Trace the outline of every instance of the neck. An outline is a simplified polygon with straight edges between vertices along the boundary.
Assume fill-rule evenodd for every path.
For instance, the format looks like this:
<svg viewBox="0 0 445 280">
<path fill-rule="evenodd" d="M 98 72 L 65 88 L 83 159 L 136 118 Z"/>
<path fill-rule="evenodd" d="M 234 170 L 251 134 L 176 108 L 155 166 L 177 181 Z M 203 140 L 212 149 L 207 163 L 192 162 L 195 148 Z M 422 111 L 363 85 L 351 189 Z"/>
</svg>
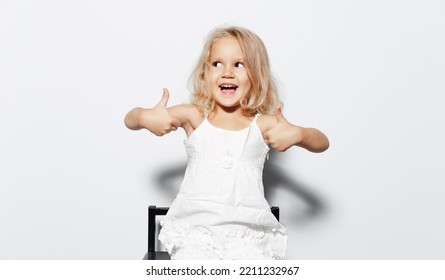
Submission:
<svg viewBox="0 0 445 280">
<path fill-rule="evenodd" d="M 232 107 L 227 109 L 218 106 L 209 114 L 208 119 L 214 125 L 221 128 L 232 130 L 240 130 L 245 128 L 250 125 L 251 121 L 252 121 L 253 117 L 245 114 L 241 108 L 241 106 L 235 109 Z"/>
<path fill-rule="evenodd" d="M 225 107 L 216 105 L 214 109 L 209 115 L 209 117 L 217 117 L 215 116 L 226 118 L 231 118 L 248 117 L 240 106 Z"/>
</svg>

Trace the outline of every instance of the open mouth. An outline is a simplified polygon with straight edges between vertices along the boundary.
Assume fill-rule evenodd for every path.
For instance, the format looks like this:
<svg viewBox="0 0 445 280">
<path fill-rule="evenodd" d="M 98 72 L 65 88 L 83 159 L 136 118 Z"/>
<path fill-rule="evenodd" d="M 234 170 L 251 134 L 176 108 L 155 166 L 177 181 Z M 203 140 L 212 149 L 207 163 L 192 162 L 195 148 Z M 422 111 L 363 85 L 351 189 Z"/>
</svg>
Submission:
<svg viewBox="0 0 445 280">
<path fill-rule="evenodd" d="M 238 87 L 239 86 L 237 86 L 233 84 L 223 84 L 219 85 L 219 87 L 222 93 L 225 94 L 231 94 L 235 93 L 235 92 Z"/>
</svg>

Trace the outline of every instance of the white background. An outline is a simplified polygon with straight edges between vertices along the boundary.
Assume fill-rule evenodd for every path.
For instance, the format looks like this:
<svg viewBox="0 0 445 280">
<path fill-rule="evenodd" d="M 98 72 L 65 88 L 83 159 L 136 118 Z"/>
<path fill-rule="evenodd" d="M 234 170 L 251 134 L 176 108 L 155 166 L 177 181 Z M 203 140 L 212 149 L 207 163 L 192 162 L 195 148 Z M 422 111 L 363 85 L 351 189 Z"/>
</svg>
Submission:
<svg viewBox="0 0 445 280">
<path fill-rule="evenodd" d="M 161 96 L 163 86 L 171 90 L 171 105 L 188 101 L 187 80 L 209 31 L 224 24 L 242 25 L 256 32 L 265 42 L 285 103 L 284 113 L 288 120 L 298 125 L 318 127 L 329 136 L 332 145 L 326 153 L 314 154 L 295 147 L 282 154 L 274 153 L 265 168 L 266 195 L 270 203 L 281 207 L 281 221 L 289 230 L 289 259 L 445 259 L 444 123 L 445 65 L 445 3 L 441 1 L 182 1 L 107 1 L 103 0 L 75 1 L 0 1 L 0 7 L 0 259 L 141 259 L 146 251 L 147 205 L 168 206 L 175 197 L 186 162 L 182 141 L 186 137 L 182 131 L 159 138 L 146 131 L 129 131 L 123 124 L 124 115 L 134 106 L 152 107 Z"/>
</svg>

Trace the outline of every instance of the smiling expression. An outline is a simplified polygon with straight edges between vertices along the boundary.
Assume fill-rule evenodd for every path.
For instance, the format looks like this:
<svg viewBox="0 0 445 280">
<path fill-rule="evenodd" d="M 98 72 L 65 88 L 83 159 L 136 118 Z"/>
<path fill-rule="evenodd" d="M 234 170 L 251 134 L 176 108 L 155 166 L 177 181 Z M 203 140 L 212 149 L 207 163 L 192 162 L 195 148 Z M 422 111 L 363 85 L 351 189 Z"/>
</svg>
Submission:
<svg viewBox="0 0 445 280">
<path fill-rule="evenodd" d="M 245 64 L 245 58 L 241 48 L 237 40 L 232 37 L 224 37 L 217 40 L 213 45 L 211 49 L 209 58 L 210 70 L 210 86 L 213 98 L 216 103 L 216 107 L 223 108 L 239 108 L 241 100 L 249 95 L 251 84 Z"/>
</svg>

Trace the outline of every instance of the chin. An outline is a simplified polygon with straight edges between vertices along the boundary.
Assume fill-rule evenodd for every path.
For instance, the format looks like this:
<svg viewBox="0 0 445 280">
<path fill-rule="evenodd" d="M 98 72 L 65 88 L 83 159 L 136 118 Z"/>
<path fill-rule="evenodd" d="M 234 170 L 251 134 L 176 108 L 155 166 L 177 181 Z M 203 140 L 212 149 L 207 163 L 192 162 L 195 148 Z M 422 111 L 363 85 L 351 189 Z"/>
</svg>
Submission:
<svg viewBox="0 0 445 280">
<path fill-rule="evenodd" d="M 215 102 L 219 105 L 223 107 L 227 107 L 227 108 L 240 106 L 240 98 L 223 98 L 225 97 L 221 98 L 215 98 Z"/>
</svg>

